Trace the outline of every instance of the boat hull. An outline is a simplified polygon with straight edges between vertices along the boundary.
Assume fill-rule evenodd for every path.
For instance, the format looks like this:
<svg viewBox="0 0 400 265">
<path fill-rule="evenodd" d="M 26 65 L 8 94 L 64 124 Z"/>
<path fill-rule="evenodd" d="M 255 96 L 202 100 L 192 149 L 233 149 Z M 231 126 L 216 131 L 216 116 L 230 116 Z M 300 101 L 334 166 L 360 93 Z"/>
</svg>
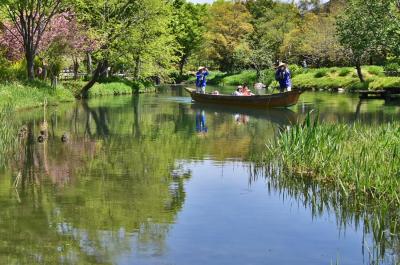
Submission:
<svg viewBox="0 0 400 265">
<path fill-rule="evenodd" d="M 204 94 L 196 93 L 195 89 L 188 88 L 184 88 L 191 96 L 194 101 L 200 103 L 221 104 L 225 105 L 238 106 L 253 108 L 282 108 L 289 107 L 298 103 L 299 98 L 303 91 L 299 90 L 295 90 L 281 93 L 266 95 L 243 96 L 221 95 Z"/>
</svg>

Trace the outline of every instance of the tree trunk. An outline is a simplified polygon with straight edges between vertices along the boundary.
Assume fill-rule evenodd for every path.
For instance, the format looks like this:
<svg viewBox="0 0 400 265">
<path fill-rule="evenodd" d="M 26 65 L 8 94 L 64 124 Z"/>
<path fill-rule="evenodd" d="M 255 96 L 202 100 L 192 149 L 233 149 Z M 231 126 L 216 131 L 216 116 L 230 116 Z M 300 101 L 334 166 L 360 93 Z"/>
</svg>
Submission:
<svg viewBox="0 0 400 265">
<path fill-rule="evenodd" d="M 29 51 L 26 51 L 25 56 L 27 64 L 27 72 L 28 80 L 33 81 L 35 77 L 34 68 L 34 53 Z"/>
<path fill-rule="evenodd" d="M 134 80 L 138 80 L 140 76 L 140 70 L 141 64 L 140 57 L 139 55 L 136 59 L 135 64 L 134 76 Z"/>
<path fill-rule="evenodd" d="M 357 74 L 361 82 L 363 83 L 365 82 L 362 72 L 361 65 L 358 61 L 356 64 L 356 66 Z"/>
<path fill-rule="evenodd" d="M 81 90 L 81 91 L 77 97 L 79 98 L 86 99 L 88 98 L 88 93 L 90 89 L 98 80 L 101 75 L 107 70 L 108 66 L 108 61 L 106 60 L 103 60 L 99 61 L 95 71 L 94 72 L 91 79 L 90 80 Z"/>
<path fill-rule="evenodd" d="M 179 76 L 182 77 L 183 75 L 183 71 L 185 64 L 186 66 L 187 61 L 187 57 L 185 54 L 181 59 L 179 63 Z"/>
<path fill-rule="evenodd" d="M 261 73 L 260 69 L 256 68 L 256 81 L 259 82 L 260 82 Z"/>
<path fill-rule="evenodd" d="M 58 83 L 57 76 L 53 75 L 51 78 L 51 87 L 55 89 L 57 87 Z"/>
<path fill-rule="evenodd" d="M 77 59 L 74 59 L 73 62 L 74 80 L 77 80 L 78 79 L 79 63 Z"/>
<path fill-rule="evenodd" d="M 87 75 L 90 76 L 92 75 L 93 71 L 92 59 L 91 54 L 90 52 L 87 52 L 86 57 L 87 57 L 86 59 L 87 63 L 86 61 L 87 71 Z"/>
</svg>

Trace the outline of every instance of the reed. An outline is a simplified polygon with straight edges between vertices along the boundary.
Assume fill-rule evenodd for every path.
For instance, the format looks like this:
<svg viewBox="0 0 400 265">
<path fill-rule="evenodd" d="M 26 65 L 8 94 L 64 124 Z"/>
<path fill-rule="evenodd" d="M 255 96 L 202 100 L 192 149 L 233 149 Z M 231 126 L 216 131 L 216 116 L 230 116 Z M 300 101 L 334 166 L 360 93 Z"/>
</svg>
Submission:
<svg viewBox="0 0 400 265">
<path fill-rule="evenodd" d="M 387 203 L 388 206 L 400 206 L 400 199 L 398 193 L 400 189 L 400 123 L 396 122 L 370 127 L 359 124 L 318 124 L 318 117 L 313 120 L 309 114 L 303 124 L 294 126 L 281 132 L 279 137 L 274 141 L 267 144 L 266 150 L 262 157 L 262 161 L 268 165 L 274 174 L 285 174 L 310 178 L 322 184 L 331 185 L 346 196 L 356 196 Z"/>
<path fill-rule="evenodd" d="M 13 155 L 18 142 L 15 124 L 13 122 L 13 107 L 9 104 L 0 108 L 0 151 L 1 149 L 0 156 L 0 168 L 4 167 Z"/>
</svg>

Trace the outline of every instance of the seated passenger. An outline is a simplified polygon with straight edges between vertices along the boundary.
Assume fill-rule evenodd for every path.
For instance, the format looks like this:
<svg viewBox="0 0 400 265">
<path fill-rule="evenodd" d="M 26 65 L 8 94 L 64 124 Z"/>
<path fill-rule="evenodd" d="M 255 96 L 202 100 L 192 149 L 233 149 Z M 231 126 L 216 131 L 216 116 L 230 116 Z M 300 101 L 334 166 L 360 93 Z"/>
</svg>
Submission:
<svg viewBox="0 0 400 265">
<path fill-rule="evenodd" d="M 242 94 L 245 96 L 252 96 L 255 94 L 251 93 L 251 92 L 247 85 L 248 84 L 244 84 L 242 88 Z"/>
<path fill-rule="evenodd" d="M 238 86 L 236 90 L 233 94 L 235 96 L 243 96 L 242 91 L 242 86 Z"/>
</svg>

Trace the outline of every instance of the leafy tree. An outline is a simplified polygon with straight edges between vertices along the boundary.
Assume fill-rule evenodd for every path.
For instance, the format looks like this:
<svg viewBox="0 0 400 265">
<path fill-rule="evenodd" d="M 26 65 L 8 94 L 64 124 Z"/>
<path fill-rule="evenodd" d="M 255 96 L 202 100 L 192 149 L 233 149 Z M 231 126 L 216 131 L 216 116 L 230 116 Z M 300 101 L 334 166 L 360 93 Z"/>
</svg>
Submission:
<svg viewBox="0 0 400 265">
<path fill-rule="evenodd" d="M 27 73 L 29 81 L 34 79 L 34 60 L 37 53 L 42 38 L 52 18 L 57 14 L 61 12 L 61 8 L 62 0 L 49 0 L 45 1 L 35 0 L 3 0 L 0 5 L 5 12 L 8 19 L 15 29 L 10 29 L 7 23 L 3 23 L 3 27 L 7 29 L 9 33 L 13 35 L 17 41 L 19 41 L 23 47 L 24 52 L 27 65 Z"/>
<path fill-rule="evenodd" d="M 350 52 L 352 61 L 356 68 L 358 76 L 361 82 L 365 81 L 364 77 L 361 70 L 361 64 L 366 55 L 371 52 L 380 52 L 388 50 L 389 33 L 394 21 L 393 6 L 393 0 L 350 0 L 343 14 L 339 18 L 337 22 L 337 30 L 340 42 Z"/>
<path fill-rule="evenodd" d="M 260 10 L 263 12 L 256 12 L 252 13 L 253 17 L 252 23 L 254 27 L 254 33 L 251 39 L 257 39 L 261 43 L 267 43 L 273 53 L 272 56 L 274 60 L 287 60 L 290 54 L 281 54 L 280 51 L 285 39 L 287 33 L 294 29 L 300 22 L 300 14 L 298 8 L 293 4 L 274 2 L 269 9 L 267 3 L 266 6 Z"/>
<path fill-rule="evenodd" d="M 152 75 L 157 75 L 164 72 L 171 67 L 171 59 L 174 59 L 173 52 L 174 44 L 169 32 L 170 4 L 161 0 L 145 0 L 141 1 L 137 0 L 133 1 L 129 0 L 106 0 L 100 1 L 80 0 L 75 2 L 75 6 L 81 22 L 88 27 L 89 33 L 97 38 L 100 45 L 93 53 L 94 58 L 97 62 L 97 66 L 92 75 L 91 79 L 82 89 L 80 93 L 80 97 L 87 98 L 89 89 L 103 76 L 107 76 L 111 66 L 124 63 L 134 68 L 134 78 L 148 77 Z"/>
<path fill-rule="evenodd" d="M 222 0 L 214 2 L 210 9 L 210 19 L 208 24 L 207 22 L 207 31 L 206 35 L 208 43 L 208 47 L 207 48 L 210 59 L 211 59 L 217 62 L 221 70 L 226 71 L 232 71 L 232 68 L 235 64 L 235 54 L 238 48 L 242 46 L 246 39 L 247 35 L 253 31 L 253 27 L 250 22 L 251 16 L 245 5 L 239 2 L 228 2 Z"/>
<path fill-rule="evenodd" d="M 197 5 L 180 0 L 175 0 L 173 4 L 174 9 L 174 18 L 172 22 L 172 32 L 175 36 L 176 40 L 180 47 L 179 58 L 179 73 L 182 77 L 184 67 L 188 61 L 189 57 L 196 51 L 201 47 L 202 42 L 204 39 L 205 25 L 204 20 L 205 22 L 207 15 L 206 5 Z"/>
<path fill-rule="evenodd" d="M 122 50 L 126 51 L 122 57 L 126 65 L 133 67 L 133 76 L 135 80 L 147 79 L 151 77 L 166 80 L 175 69 L 175 64 L 178 60 L 177 54 L 178 46 L 174 36 L 171 31 L 172 9 L 171 5 L 167 4 L 159 0 L 143 0 L 141 9 L 135 14 L 143 19 L 127 32 L 130 36 L 129 41 L 122 44 Z"/>
<path fill-rule="evenodd" d="M 305 59 L 309 65 L 320 66 L 336 65 L 341 64 L 346 64 L 348 60 L 347 52 L 339 42 L 336 32 L 336 25 L 335 14 L 325 13 L 316 14 L 311 12 L 306 14 L 305 14 L 301 24 L 289 32 L 285 37 L 284 42 L 280 50 L 282 54 L 290 54 L 290 61 L 296 63 Z"/>
</svg>

